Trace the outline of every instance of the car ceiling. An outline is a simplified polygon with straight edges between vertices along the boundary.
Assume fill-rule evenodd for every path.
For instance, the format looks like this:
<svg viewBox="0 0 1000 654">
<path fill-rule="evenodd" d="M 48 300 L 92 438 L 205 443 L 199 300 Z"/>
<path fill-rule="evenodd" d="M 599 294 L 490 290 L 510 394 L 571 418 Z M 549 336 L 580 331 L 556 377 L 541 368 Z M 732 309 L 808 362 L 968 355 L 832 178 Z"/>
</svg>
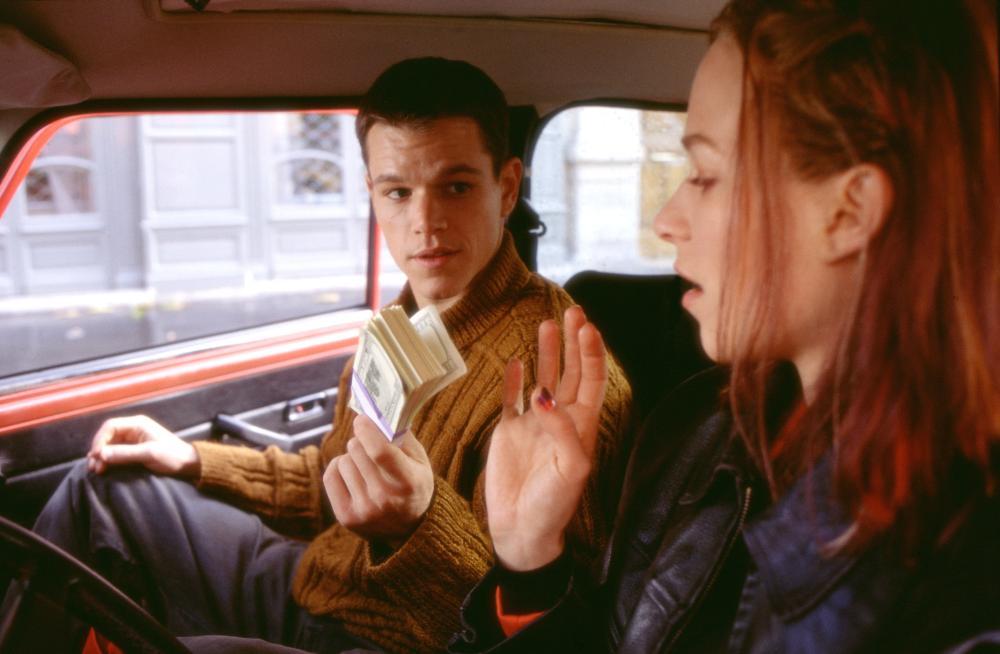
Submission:
<svg viewBox="0 0 1000 654">
<path fill-rule="evenodd" d="M 479 0 L 281 0 L 137 0 L 5 0 L 0 3 L 0 27 L 22 38 L 15 58 L 9 38 L 0 38 L 0 87 L 7 87 L 0 104 L 0 139 L 6 140 L 16 126 L 45 105 L 74 104 L 82 99 L 185 98 L 301 98 L 358 96 L 387 65 L 406 57 L 431 55 L 470 60 L 493 76 L 514 104 L 533 104 L 542 112 L 575 101 L 600 98 L 683 103 L 697 62 L 707 46 L 705 29 L 724 1 L 572 0 Z M 25 42 L 66 65 L 67 70 L 48 83 L 75 89 L 72 94 L 42 94 L 24 85 L 43 84 L 43 74 L 24 75 L 34 62 L 25 58 Z"/>
</svg>

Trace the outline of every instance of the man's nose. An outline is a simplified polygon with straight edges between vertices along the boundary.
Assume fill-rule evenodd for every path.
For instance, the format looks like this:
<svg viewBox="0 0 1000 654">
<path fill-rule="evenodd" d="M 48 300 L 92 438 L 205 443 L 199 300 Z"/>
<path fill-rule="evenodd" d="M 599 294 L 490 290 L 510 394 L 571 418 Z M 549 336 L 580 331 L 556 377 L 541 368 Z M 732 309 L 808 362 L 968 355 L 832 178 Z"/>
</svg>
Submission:
<svg viewBox="0 0 1000 654">
<path fill-rule="evenodd" d="M 411 205 L 411 225 L 414 232 L 420 234 L 434 233 L 444 230 L 447 226 L 446 216 L 440 204 L 431 193 L 422 192 L 415 194 L 414 201 Z"/>
</svg>

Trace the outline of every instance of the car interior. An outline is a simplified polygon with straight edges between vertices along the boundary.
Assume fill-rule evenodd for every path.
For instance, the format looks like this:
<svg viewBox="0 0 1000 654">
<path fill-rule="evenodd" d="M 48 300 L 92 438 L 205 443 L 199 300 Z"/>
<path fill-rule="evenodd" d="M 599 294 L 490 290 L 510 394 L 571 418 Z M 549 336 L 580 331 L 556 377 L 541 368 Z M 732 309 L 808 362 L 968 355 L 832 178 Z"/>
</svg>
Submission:
<svg viewBox="0 0 1000 654">
<path fill-rule="evenodd" d="M 186 439 L 213 438 L 255 447 L 274 445 L 290 451 L 320 440 L 331 422 L 338 377 L 357 343 L 357 330 L 395 290 L 366 200 L 354 172 L 337 169 L 333 183 L 361 207 L 342 231 L 319 238 L 307 230 L 322 207 L 299 206 L 294 213 L 268 215 L 258 230 L 231 240 L 238 217 L 226 207 L 202 214 L 179 205 L 175 181 L 187 173 L 211 177 L 224 162 L 241 161 L 266 148 L 268 135 L 309 115 L 348 152 L 351 112 L 372 80 L 390 64 L 409 57 L 436 56 L 466 60 L 484 69 L 504 91 L 510 106 L 511 152 L 528 162 L 522 196 L 507 224 L 527 265 L 544 273 L 553 240 L 587 243 L 587 226 L 570 235 L 553 217 L 539 183 L 546 131 L 565 110 L 590 107 L 682 113 L 695 67 L 708 45 L 707 31 L 723 0 L 465 1 L 333 0 L 7 0 L 0 4 L 0 302 L 0 329 L 13 329 L 41 311 L 51 293 L 83 297 L 78 308 L 53 310 L 63 322 L 0 346 L 4 363 L 24 354 L 27 363 L 0 366 L 0 584 L 12 578 L 19 590 L 0 618 L 0 651 L 29 651 L 33 635 L 18 632 L 17 614 L 34 599 L 60 604 L 132 651 L 184 651 L 182 646 L 137 606 L 95 574 L 27 531 L 57 484 L 85 454 L 96 429 L 108 417 L 146 413 Z M 678 307 L 682 286 L 665 256 L 654 267 L 625 271 L 591 263 L 580 269 L 560 268 L 564 286 L 597 325 L 632 383 L 638 421 L 665 391 L 707 365 L 694 326 Z M 282 314 L 225 329 L 217 326 L 242 310 L 206 295 L 198 302 L 173 294 L 202 262 L 219 278 L 246 279 L 248 274 L 222 266 L 230 249 L 249 260 L 257 249 L 272 254 L 269 301 L 253 305 L 253 312 L 278 305 L 286 288 L 306 276 L 302 251 L 354 285 L 325 307 L 289 319 Z M 175 304 L 212 311 L 214 330 L 190 334 L 183 323 L 148 328 L 157 338 L 143 346 L 114 343 L 108 351 L 75 355 L 72 350 L 116 310 L 62 282 L 66 275 L 99 280 L 114 291 L 133 264 L 153 284 L 168 310 Z M 129 154 L 109 139 L 82 165 L 79 153 L 46 151 L 59 133 L 89 119 L 136 118 Z M 78 211 L 58 226 L 59 178 L 79 202 L 125 207 L 115 214 L 131 227 Z M 91 198 L 74 191 L 72 165 L 98 180 L 106 166 L 122 169 L 126 182 L 107 181 Z M 212 144 L 214 154 L 185 159 L 184 138 Z M 350 253 L 351 264 L 332 270 L 326 247 L 332 243 Z M 611 157 L 597 183 L 614 186 L 622 162 Z M 240 173 L 238 189 L 252 195 L 261 166 Z M 315 179 L 346 160 L 328 157 L 311 169 Z M 619 247 L 603 233 L 591 235 L 594 251 Z M 149 317 L 144 304 L 121 309 L 136 322 Z M 225 192 L 213 186 L 203 202 L 225 202 Z M 46 156 L 52 173 L 48 178 L 33 171 Z M 636 195 L 647 219 L 656 205 Z M 297 249 L 283 259 L 280 249 L 294 240 Z M 637 259 L 636 249 L 620 252 L 623 259 Z M 194 113 L 198 124 L 173 120 Z M 648 156 L 651 167 L 671 158 Z M 126 129 L 105 121 L 104 132 Z M 41 358 L 65 350 L 55 361 Z"/>
</svg>

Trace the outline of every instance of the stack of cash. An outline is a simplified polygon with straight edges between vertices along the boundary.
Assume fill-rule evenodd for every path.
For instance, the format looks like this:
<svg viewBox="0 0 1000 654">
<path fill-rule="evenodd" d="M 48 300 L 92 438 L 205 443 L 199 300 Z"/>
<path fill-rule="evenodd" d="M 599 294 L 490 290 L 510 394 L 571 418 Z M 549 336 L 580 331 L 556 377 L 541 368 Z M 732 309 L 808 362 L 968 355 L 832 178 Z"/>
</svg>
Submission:
<svg viewBox="0 0 1000 654">
<path fill-rule="evenodd" d="M 350 408 L 371 418 L 391 442 L 404 433 L 423 404 L 449 384 L 466 373 L 466 365 L 447 332 L 437 309 L 433 306 L 425 307 L 409 318 L 400 306 L 391 306 L 378 311 L 361 331 L 353 368 Z"/>
</svg>

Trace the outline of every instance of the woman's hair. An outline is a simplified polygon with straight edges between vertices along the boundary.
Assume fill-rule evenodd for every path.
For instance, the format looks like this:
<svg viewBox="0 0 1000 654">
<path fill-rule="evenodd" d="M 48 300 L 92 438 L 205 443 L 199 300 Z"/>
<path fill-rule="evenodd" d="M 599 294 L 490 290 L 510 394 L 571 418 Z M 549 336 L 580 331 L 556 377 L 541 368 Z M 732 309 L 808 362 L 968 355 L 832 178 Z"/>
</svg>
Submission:
<svg viewBox="0 0 1000 654">
<path fill-rule="evenodd" d="M 737 191 L 730 233 L 720 343 L 733 362 L 730 396 L 743 436 L 776 495 L 832 448 L 836 491 L 856 521 L 842 543 L 859 547 L 894 524 L 909 544 L 930 535 L 947 538 L 946 519 L 972 498 L 997 491 L 996 449 L 1000 434 L 1000 185 L 996 8 L 988 1 L 733 0 L 713 23 L 713 38 L 723 33 L 736 40 L 744 56 L 744 82 L 737 166 Z M 783 434 L 779 452 L 765 425 L 762 389 L 774 366 L 765 357 L 780 321 L 789 242 L 786 223 L 793 218 L 781 202 L 781 174 L 789 169 L 802 180 L 821 180 L 862 162 L 882 169 L 892 184 L 892 204 L 882 226 L 861 256 L 862 277 L 853 308 L 847 313 L 836 357 L 829 362 L 815 401 L 793 435 Z"/>
</svg>

